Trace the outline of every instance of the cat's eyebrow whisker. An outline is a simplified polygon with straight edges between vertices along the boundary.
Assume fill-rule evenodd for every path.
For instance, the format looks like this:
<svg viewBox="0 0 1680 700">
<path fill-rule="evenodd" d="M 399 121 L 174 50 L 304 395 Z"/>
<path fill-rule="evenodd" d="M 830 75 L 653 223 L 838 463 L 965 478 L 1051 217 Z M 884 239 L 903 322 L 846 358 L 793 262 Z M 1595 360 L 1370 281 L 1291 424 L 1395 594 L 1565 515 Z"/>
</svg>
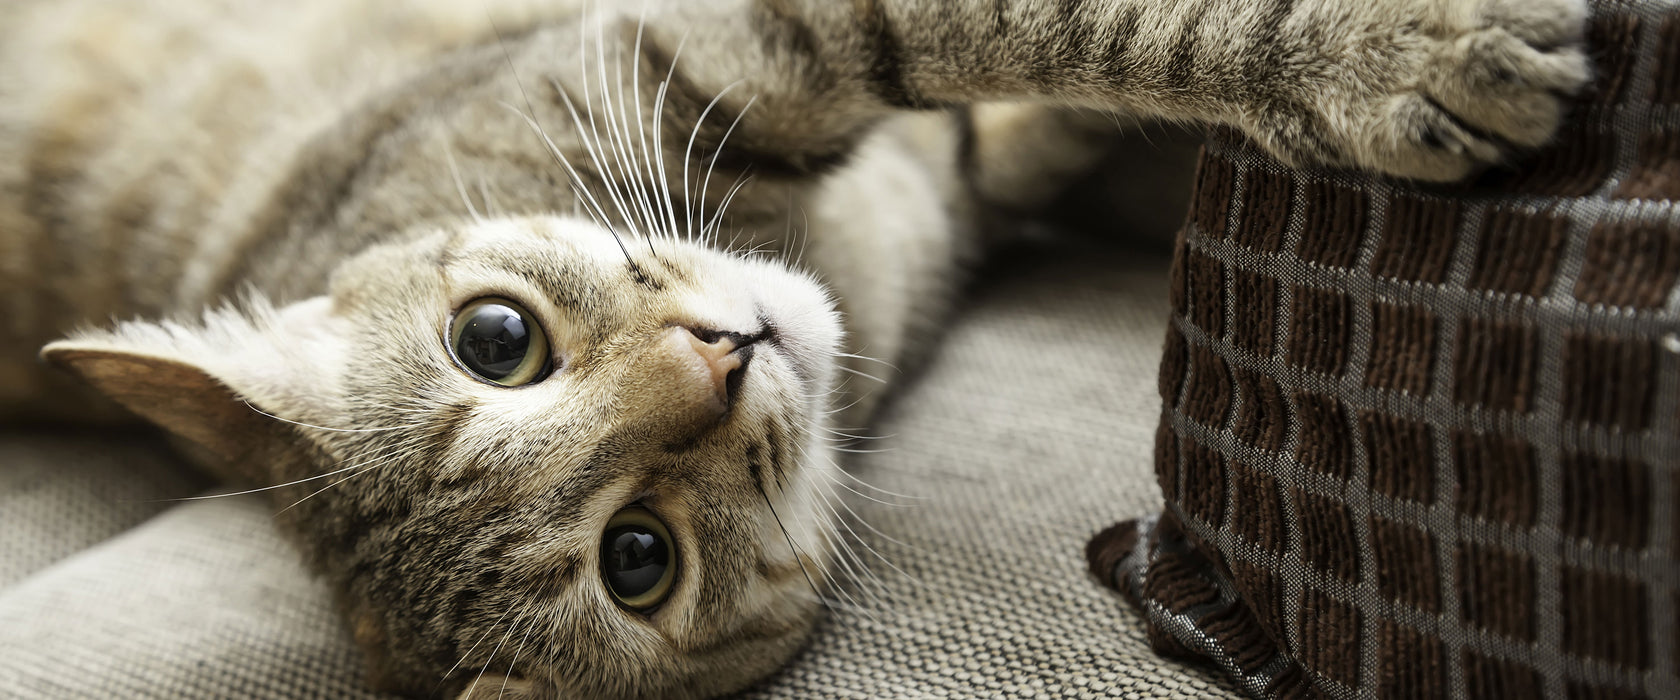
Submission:
<svg viewBox="0 0 1680 700">
<path fill-rule="evenodd" d="M 485 204 L 487 214 L 493 217 L 498 217 L 502 216 L 504 212 L 498 201 L 490 190 L 488 184 L 482 170 L 478 174 L 477 180 L 478 190 L 481 199 Z"/>
<path fill-rule="evenodd" d="M 332 471 L 279 484 L 230 493 L 163 499 L 154 502 L 175 502 L 205 500 L 238 496 L 284 488 L 327 477 L 361 468 L 362 464 L 356 464 Z"/>
<path fill-rule="evenodd" d="M 877 449 L 864 449 L 840 447 L 837 446 L 832 449 L 841 452 L 855 454 L 874 454 L 892 452 L 897 449 L 892 447 Z"/>
<path fill-rule="evenodd" d="M 482 223 L 484 219 L 468 195 L 463 178 L 462 178 L 456 161 L 453 155 L 453 149 L 445 142 L 443 148 L 444 156 L 460 197 L 471 217 L 476 223 Z"/>
</svg>

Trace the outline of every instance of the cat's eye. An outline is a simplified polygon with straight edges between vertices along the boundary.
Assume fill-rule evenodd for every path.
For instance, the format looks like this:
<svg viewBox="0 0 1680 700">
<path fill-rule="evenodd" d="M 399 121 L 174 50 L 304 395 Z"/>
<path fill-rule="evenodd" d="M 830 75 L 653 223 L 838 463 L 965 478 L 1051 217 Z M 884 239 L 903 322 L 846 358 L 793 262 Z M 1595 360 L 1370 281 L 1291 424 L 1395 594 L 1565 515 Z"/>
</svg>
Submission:
<svg viewBox="0 0 1680 700">
<path fill-rule="evenodd" d="M 525 385 L 547 376 L 551 366 L 547 338 L 531 314 L 514 302 L 499 298 L 485 298 L 471 302 L 454 315 L 449 346 L 460 365 L 470 373 L 488 382 L 510 387 Z"/>
<path fill-rule="evenodd" d="M 651 512 L 641 507 L 633 506 L 617 512 L 609 522 L 603 535 L 600 556 L 602 577 L 609 591 L 621 605 L 643 613 L 660 604 L 671 592 L 677 569 L 677 552 L 675 543 L 665 525 Z"/>
</svg>

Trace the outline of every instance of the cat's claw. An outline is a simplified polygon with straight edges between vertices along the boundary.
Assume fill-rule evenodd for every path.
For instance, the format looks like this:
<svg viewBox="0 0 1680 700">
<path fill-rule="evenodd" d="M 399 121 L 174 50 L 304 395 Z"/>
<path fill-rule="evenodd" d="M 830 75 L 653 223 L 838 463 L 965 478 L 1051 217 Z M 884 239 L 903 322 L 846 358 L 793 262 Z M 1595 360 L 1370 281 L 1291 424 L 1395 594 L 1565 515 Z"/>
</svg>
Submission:
<svg viewBox="0 0 1680 700">
<path fill-rule="evenodd" d="M 1587 13 L 1586 0 L 1423 0 L 1435 17 L 1396 28 L 1392 43 L 1396 50 L 1340 59 L 1340 75 L 1316 108 L 1321 124 L 1260 130 L 1260 137 L 1289 159 L 1347 165 L 1404 177 L 1441 181 L 1460 179 L 1519 150 L 1546 144 L 1565 118 L 1570 96 L 1581 90 L 1591 78 L 1591 68 L 1581 45 Z M 1359 84 L 1372 76 L 1385 74 L 1391 78 Z"/>
</svg>

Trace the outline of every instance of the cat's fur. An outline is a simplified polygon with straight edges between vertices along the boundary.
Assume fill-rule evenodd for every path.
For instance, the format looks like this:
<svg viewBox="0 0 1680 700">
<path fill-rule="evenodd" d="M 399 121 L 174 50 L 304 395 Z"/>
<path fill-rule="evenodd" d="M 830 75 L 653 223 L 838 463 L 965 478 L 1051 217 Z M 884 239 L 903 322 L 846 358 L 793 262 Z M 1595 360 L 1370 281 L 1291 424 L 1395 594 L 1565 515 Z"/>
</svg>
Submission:
<svg viewBox="0 0 1680 700">
<path fill-rule="evenodd" d="M 819 609 L 813 588 L 854 562 L 833 554 L 833 425 L 862 421 L 876 397 L 838 389 L 841 370 L 871 371 L 842 347 L 893 363 L 911 358 L 945 309 L 962 263 L 980 250 L 988 211 L 1038 205 L 1090 156 L 1090 132 L 1019 125 L 1063 116 L 1038 107 L 945 108 L 991 101 L 1035 101 L 1234 125 L 1289 162 L 1341 165 L 1446 180 L 1548 137 L 1589 70 L 1577 46 L 1585 10 L 1581 0 L 762 0 L 579 9 L 577 2 L 220 2 L 39 0 L 12 7 L 0 31 L 0 293 L 7 337 L 0 354 L 0 417 L 37 419 L 85 415 L 92 405 L 34 362 L 37 348 L 90 323 L 143 318 L 46 345 L 45 357 L 185 440 L 208 467 L 234 480 L 287 486 L 269 491 L 310 562 L 332 583 L 379 685 L 415 694 L 623 697 L 717 695 L 763 677 L 799 648 Z M 513 297 L 536 314 L 554 342 L 559 372 L 529 388 L 501 389 L 466 377 L 445 347 L 451 312 L 481 296 Z M 648 616 L 619 609 L 603 593 L 595 555 L 606 519 L 639 501 L 668 523 L 684 553 L 674 596 Z M 684 377 L 686 357 L 666 341 L 682 326 L 763 338 L 727 413 Z M 765 246 L 774 259 L 717 253 Z"/>
</svg>

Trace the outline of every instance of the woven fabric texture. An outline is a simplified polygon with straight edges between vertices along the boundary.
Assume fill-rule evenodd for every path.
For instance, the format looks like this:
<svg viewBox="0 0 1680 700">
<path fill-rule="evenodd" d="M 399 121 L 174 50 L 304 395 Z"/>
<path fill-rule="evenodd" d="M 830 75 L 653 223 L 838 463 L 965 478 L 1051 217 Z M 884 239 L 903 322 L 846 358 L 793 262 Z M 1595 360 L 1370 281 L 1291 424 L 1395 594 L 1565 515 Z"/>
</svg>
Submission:
<svg viewBox="0 0 1680 700">
<path fill-rule="evenodd" d="M 1010 268 L 982 285 L 970 307 L 959 315 L 927 367 L 908 384 L 875 431 L 884 439 L 865 441 L 849 466 L 860 479 L 902 498 L 849 482 L 850 527 L 893 565 L 861 553 L 870 574 L 847 591 L 858 603 L 829 613 L 809 648 L 785 672 L 746 693 L 749 698 L 1240 697 L 1234 686 L 1201 668 L 1159 658 L 1150 652 L 1142 621 L 1085 573 L 1077 555 L 1088 536 L 1120 512 L 1145 513 L 1160 503 L 1150 466 L 1159 342 L 1167 312 L 1167 256 L 1077 249 L 1011 257 Z M 361 660 L 333 610 L 328 592 L 304 572 L 297 556 L 272 525 L 272 508 L 252 497 L 174 503 L 159 501 L 198 493 L 196 483 L 107 479 L 120 464 L 146 471 L 166 460 L 154 448 L 100 435 L 29 436 L 0 434 L 0 474 L 53 474 L 75 483 L 108 483 L 108 488 L 39 487 L 1 479 L 0 557 L 35 550 L 32 569 L 0 586 L 0 698 L 373 698 L 360 690 Z M 143 524 L 107 523 L 106 516 L 132 507 Z M 54 539 L 54 532 L 78 533 L 73 542 Z M 27 516 L 12 506 L 33 497 Z"/>
<path fill-rule="evenodd" d="M 1466 186 L 1420 187 L 1352 174 L 1288 171 L 1234 135 L 1221 135 L 1205 150 L 1190 219 L 1182 230 L 1172 281 L 1172 308 L 1159 388 L 1164 401 L 1155 455 L 1166 506 L 1159 517 L 1123 524 L 1100 535 L 1088 551 L 1094 571 L 1142 606 L 1160 651 L 1210 657 L 1254 697 L 1542 698 L 1680 698 L 1680 206 L 1680 4 L 1629 0 L 1595 3 L 1589 38 L 1599 76 L 1555 148 Z"/>
</svg>

